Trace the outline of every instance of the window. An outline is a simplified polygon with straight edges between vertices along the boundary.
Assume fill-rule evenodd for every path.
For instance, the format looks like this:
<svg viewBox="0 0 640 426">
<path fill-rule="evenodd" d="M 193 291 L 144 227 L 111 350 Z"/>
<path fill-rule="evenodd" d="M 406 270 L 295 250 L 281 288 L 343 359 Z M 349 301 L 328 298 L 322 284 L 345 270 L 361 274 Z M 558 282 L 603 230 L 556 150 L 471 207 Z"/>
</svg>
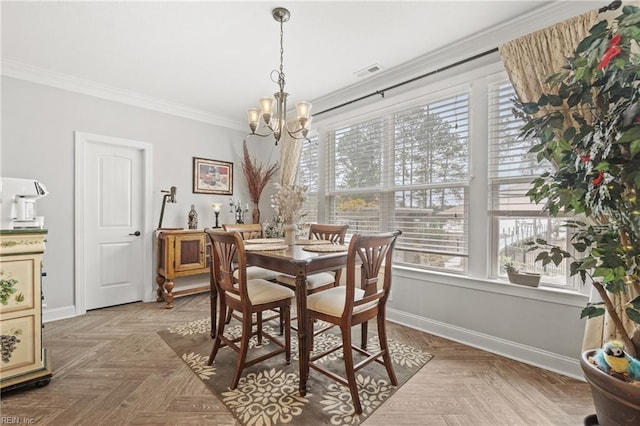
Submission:
<svg viewBox="0 0 640 426">
<path fill-rule="evenodd" d="M 499 260 L 513 258 L 523 271 L 542 273 L 542 286 L 578 287 L 574 280 L 570 280 L 566 264 L 544 266 L 535 260 L 537 253 L 527 251 L 526 243 L 538 237 L 564 247 L 570 246 L 563 218 L 552 218 L 542 212 L 542 205 L 533 204 L 526 194 L 533 178 L 548 170 L 548 166 L 538 164 L 536 155 L 528 152 L 535 141 L 517 138 L 523 123 L 512 112 L 515 93 L 497 56 L 496 62 L 482 67 L 469 67 L 464 71 L 440 76 L 421 87 L 386 99 L 377 104 L 349 110 L 317 124 L 320 131 L 319 173 L 308 179 L 320 178 L 318 188 L 311 192 L 319 197 L 319 218 L 323 221 L 349 224 L 349 234 L 381 232 L 397 229 L 404 231 L 395 249 L 396 263 L 424 269 L 462 274 L 478 279 L 495 278 L 507 279 Z M 313 146 L 302 156 L 312 155 Z"/>
<path fill-rule="evenodd" d="M 310 142 L 305 141 L 303 142 L 299 167 L 298 172 L 298 184 L 307 187 L 307 199 L 302 207 L 302 211 L 305 216 L 301 219 L 307 223 L 316 223 L 318 220 L 318 214 L 319 162 L 318 135 L 310 137 Z"/>
<path fill-rule="evenodd" d="M 465 272 L 467 267 L 468 242 L 469 134 L 469 94 L 466 88 L 452 95 L 426 100 L 411 106 L 398 107 L 378 116 L 373 116 L 365 120 L 344 124 L 328 132 L 327 202 L 330 222 L 349 224 L 349 233 L 368 233 L 402 229 L 403 233 L 397 244 L 395 253 L 397 262 L 450 271 Z"/>
<path fill-rule="evenodd" d="M 552 264 L 543 267 L 540 262 L 535 262 L 538 251 L 528 251 L 527 243 L 539 238 L 556 245 L 567 247 L 567 234 L 560 218 L 552 218 L 542 212 L 542 205 L 537 205 L 531 202 L 526 194 L 533 178 L 550 169 L 550 165 L 538 164 L 535 153 L 528 153 L 535 141 L 518 138 L 519 130 L 524 123 L 512 114 L 512 103 L 515 93 L 509 81 L 505 80 L 489 85 L 489 205 L 492 222 L 492 251 L 493 255 L 492 274 L 498 276 L 506 276 L 500 265 L 507 259 L 513 259 L 522 271 L 541 273 L 546 284 L 565 285 L 567 280 L 566 261 L 557 267 Z"/>
</svg>

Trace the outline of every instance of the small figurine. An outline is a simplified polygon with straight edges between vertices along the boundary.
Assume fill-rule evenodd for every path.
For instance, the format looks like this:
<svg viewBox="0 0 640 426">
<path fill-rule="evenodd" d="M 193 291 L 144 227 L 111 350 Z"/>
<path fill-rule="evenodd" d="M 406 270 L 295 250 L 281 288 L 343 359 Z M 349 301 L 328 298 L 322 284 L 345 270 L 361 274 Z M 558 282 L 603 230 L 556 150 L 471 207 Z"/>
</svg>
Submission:
<svg viewBox="0 0 640 426">
<path fill-rule="evenodd" d="M 619 374 L 632 381 L 640 380 L 640 361 L 632 357 L 625 352 L 623 342 L 617 340 L 613 340 L 608 342 L 600 349 L 596 351 L 593 360 L 600 369 L 610 374 Z"/>
<path fill-rule="evenodd" d="M 191 204 L 191 209 L 188 214 L 188 225 L 189 229 L 197 229 L 198 225 L 198 214 L 195 209 L 195 205 Z"/>
<path fill-rule="evenodd" d="M 235 219 L 237 224 L 243 224 L 244 222 L 244 214 L 249 211 L 248 204 L 247 204 L 245 209 L 243 210 L 242 206 L 240 201 L 235 201 L 231 198 L 229 202 L 230 207 L 230 211 L 231 213 L 235 213 Z"/>
</svg>

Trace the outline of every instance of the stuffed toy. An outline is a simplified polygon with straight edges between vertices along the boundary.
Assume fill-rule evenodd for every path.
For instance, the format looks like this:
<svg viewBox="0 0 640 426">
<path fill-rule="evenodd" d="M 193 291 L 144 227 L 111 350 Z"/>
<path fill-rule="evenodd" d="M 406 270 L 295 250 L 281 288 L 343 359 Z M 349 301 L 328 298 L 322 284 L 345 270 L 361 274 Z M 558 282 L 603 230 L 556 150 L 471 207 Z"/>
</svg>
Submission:
<svg viewBox="0 0 640 426">
<path fill-rule="evenodd" d="M 593 358 L 594 363 L 602 370 L 610 374 L 619 374 L 631 381 L 640 381 L 640 361 L 632 357 L 625 352 L 623 342 L 616 340 L 606 342 L 602 348 L 597 350 Z"/>
</svg>

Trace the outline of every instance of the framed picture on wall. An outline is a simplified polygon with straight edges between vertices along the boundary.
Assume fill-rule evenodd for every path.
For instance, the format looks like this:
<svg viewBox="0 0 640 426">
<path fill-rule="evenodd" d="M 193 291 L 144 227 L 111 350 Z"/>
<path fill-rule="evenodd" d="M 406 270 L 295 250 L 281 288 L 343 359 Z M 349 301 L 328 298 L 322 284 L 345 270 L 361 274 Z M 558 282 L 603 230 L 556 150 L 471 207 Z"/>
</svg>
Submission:
<svg viewBox="0 0 640 426">
<path fill-rule="evenodd" d="M 233 163 L 229 162 L 193 157 L 193 193 L 229 195 L 233 195 Z"/>
</svg>

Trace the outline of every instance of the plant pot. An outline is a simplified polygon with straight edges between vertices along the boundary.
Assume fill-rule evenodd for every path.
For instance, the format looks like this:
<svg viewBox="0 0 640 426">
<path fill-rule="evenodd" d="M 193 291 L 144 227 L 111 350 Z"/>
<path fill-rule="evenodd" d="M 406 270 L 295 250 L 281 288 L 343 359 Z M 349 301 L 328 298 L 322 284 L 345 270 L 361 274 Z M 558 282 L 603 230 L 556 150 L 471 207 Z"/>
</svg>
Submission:
<svg viewBox="0 0 640 426">
<path fill-rule="evenodd" d="M 597 425 L 608 426 L 612 426 L 635 425 L 640 424 L 640 386 L 636 386 L 608 374 L 601 370 L 589 361 L 589 357 L 595 353 L 595 350 L 584 351 L 579 361 L 585 377 L 591 388 L 593 398 L 598 422 Z"/>
<path fill-rule="evenodd" d="M 508 272 L 508 278 L 511 283 L 523 285 L 533 287 L 538 287 L 541 278 L 540 274 L 528 273 L 524 273 Z"/>
</svg>

